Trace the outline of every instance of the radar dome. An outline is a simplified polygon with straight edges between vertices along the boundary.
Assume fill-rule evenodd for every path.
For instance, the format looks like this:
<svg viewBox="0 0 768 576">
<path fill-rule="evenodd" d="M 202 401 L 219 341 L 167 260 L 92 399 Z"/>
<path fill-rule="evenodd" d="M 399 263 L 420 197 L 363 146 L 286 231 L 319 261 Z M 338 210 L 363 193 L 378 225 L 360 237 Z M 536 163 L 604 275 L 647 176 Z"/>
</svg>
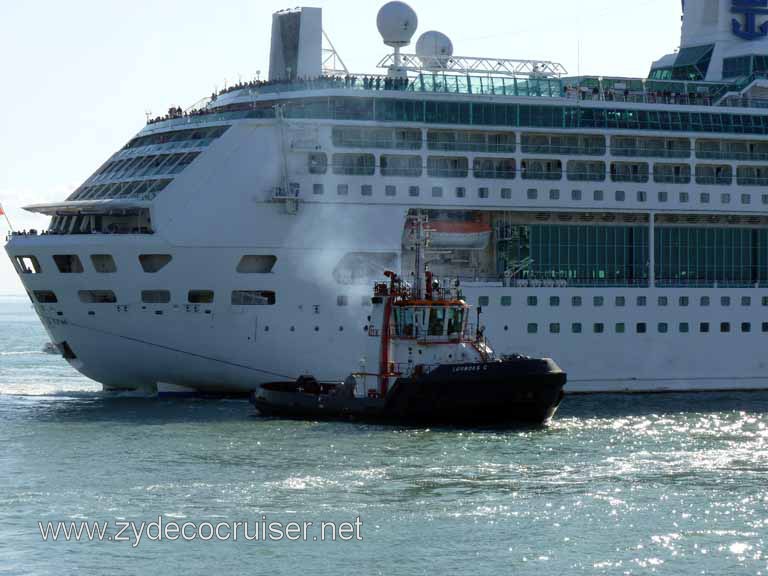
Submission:
<svg viewBox="0 0 768 576">
<path fill-rule="evenodd" d="M 384 5 L 379 11 L 377 17 L 377 27 L 386 45 L 397 48 L 406 46 L 410 43 L 418 25 L 418 19 L 414 10 L 409 6 L 403 2 L 397 1 L 393 1 Z"/>
<path fill-rule="evenodd" d="M 451 40 L 444 34 L 438 31 L 428 31 L 421 35 L 416 44 L 416 53 L 423 65 L 428 68 L 438 68 L 445 67 L 445 61 L 453 55 L 453 46 Z"/>
</svg>

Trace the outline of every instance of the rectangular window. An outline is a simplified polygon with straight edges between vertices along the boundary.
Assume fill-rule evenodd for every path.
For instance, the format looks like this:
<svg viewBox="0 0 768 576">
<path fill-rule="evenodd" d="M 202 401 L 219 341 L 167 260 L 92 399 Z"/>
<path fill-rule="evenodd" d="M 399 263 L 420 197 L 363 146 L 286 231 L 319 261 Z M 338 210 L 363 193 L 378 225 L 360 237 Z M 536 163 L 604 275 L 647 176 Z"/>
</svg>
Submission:
<svg viewBox="0 0 768 576">
<path fill-rule="evenodd" d="M 437 198 L 442 198 L 443 196 L 443 188 L 438 186 L 434 186 L 436 187 L 432 187 L 432 197 Z"/>
<path fill-rule="evenodd" d="M 658 296 L 658 306 L 663 307 L 669 306 L 668 305 L 668 297 L 664 296 L 660 296 L 659 298 Z"/>
<path fill-rule="evenodd" d="M 511 306 L 512 302 L 512 300 L 511 296 L 502 296 L 501 299 L 501 306 L 507 307 Z"/>
<path fill-rule="evenodd" d="M 705 307 L 711 306 L 710 305 L 710 297 L 708 296 L 702 296 L 700 299 L 700 306 Z"/>
<path fill-rule="evenodd" d="M 604 297 L 602 296 L 597 296 L 593 297 L 593 305 L 596 307 L 602 307 L 604 304 Z"/>
<path fill-rule="evenodd" d="M 679 299 L 679 306 L 684 307 L 688 307 L 689 305 L 689 297 L 685 296 L 681 296 Z"/>
<path fill-rule="evenodd" d="M 658 323 L 658 331 L 660 334 L 664 334 L 668 333 L 668 324 L 664 322 L 660 323 Z"/>
<path fill-rule="evenodd" d="M 741 306 L 746 307 L 752 306 L 751 305 L 751 297 L 747 296 L 743 296 L 741 299 Z"/>
<path fill-rule="evenodd" d="M 443 178 L 467 178 L 469 170 L 469 163 L 467 157 L 440 157 L 430 156 L 427 160 L 427 172 L 430 177 Z"/>
<path fill-rule="evenodd" d="M 636 303 L 638 307 L 643 307 L 647 306 L 647 297 L 645 296 L 638 296 L 637 299 Z"/>
<path fill-rule="evenodd" d="M 347 184 L 338 184 L 337 187 L 337 195 L 340 196 L 348 196 L 349 192 L 349 185 Z"/>
<path fill-rule="evenodd" d="M 527 199 L 530 200 L 536 200 L 538 197 L 538 190 L 536 189 L 528 189 L 527 192 Z"/>
<path fill-rule="evenodd" d="M 750 333 L 751 331 L 751 323 L 747 322 L 743 322 L 742 324 L 741 322 L 741 332 L 744 333 Z"/>
<path fill-rule="evenodd" d="M 768 333 L 768 322 L 763 322 L 762 325 L 762 332 L 764 333 Z"/>
<path fill-rule="evenodd" d="M 56 265 L 59 271 L 64 274 L 83 273 L 84 270 L 81 261 L 77 255 L 54 255 L 53 258 Z"/>
<path fill-rule="evenodd" d="M 662 191 L 658 192 L 658 201 L 661 203 L 666 203 L 668 200 L 668 193 L 665 191 Z"/>
<path fill-rule="evenodd" d="M 371 185 L 362 185 L 361 188 L 361 195 L 364 196 L 372 196 L 373 192 L 373 186 Z"/>
<path fill-rule="evenodd" d="M 636 333 L 639 334 L 645 334 L 647 331 L 647 324 L 643 322 L 641 322 L 636 324 Z"/>
<path fill-rule="evenodd" d="M 710 324 L 707 322 L 701 322 L 699 328 L 700 333 L 709 333 L 710 331 Z"/>
<path fill-rule="evenodd" d="M 683 322 L 679 324 L 679 332 L 682 333 L 689 333 L 690 327 L 689 329 L 689 325 L 687 322 Z"/>
<path fill-rule="evenodd" d="M 214 292 L 210 290 L 190 290 L 188 293 L 188 303 L 193 304 L 210 304 L 214 302 Z"/>
<path fill-rule="evenodd" d="M 276 294 L 272 291 L 254 291 L 234 290 L 231 295 L 231 304 L 237 306 L 273 305 L 276 303 Z"/>
<path fill-rule="evenodd" d="M 730 323 L 726 322 L 722 322 L 720 325 L 720 332 L 723 333 L 730 333 L 731 329 Z"/>
<path fill-rule="evenodd" d="M 582 328 L 582 324 L 580 323 L 573 323 L 572 326 L 572 333 L 577 334 L 581 334 L 583 329 Z"/>
<path fill-rule="evenodd" d="M 681 192 L 679 195 L 679 199 L 680 203 L 688 203 L 689 201 L 689 193 L 687 192 Z"/>
<path fill-rule="evenodd" d="M 528 334 L 537 334 L 538 332 L 538 324 L 534 323 L 529 323 L 527 326 L 527 330 Z"/>
<path fill-rule="evenodd" d="M 731 201 L 731 197 L 730 193 L 722 193 L 720 197 L 722 205 L 723 204 L 729 204 Z"/>
<path fill-rule="evenodd" d="M 601 190 L 595 190 L 593 194 L 593 198 L 595 202 L 600 202 L 604 200 L 604 192 Z"/>
<path fill-rule="evenodd" d="M 478 300 L 478 306 L 483 307 L 487 307 L 489 304 L 489 297 L 487 296 L 480 296 Z"/>
<path fill-rule="evenodd" d="M 501 198 L 505 200 L 511 200 L 512 198 L 512 190 L 509 188 L 502 188 L 501 191 Z"/>
<path fill-rule="evenodd" d="M 117 299 L 115 293 L 110 290 L 86 290 L 82 291 L 78 291 L 79 300 L 84 303 L 103 304 L 116 303 Z"/>
<path fill-rule="evenodd" d="M 549 193 L 549 199 L 553 201 L 556 201 L 560 199 L 560 190 L 558 189 L 551 189 Z"/>
<path fill-rule="evenodd" d="M 594 333 L 597 334 L 603 334 L 605 331 L 605 327 L 603 323 L 595 323 L 593 326 Z"/>
<path fill-rule="evenodd" d="M 615 192 L 615 200 L 618 202 L 624 202 L 626 197 L 625 193 L 626 192 L 622 190 L 618 190 L 616 191 Z"/>
<path fill-rule="evenodd" d="M 626 330 L 626 325 L 623 323 L 617 323 L 615 326 L 615 332 L 618 334 L 624 334 Z"/>
<path fill-rule="evenodd" d="M 422 160 L 420 156 L 386 155 L 380 156 L 380 167 L 381 175 L 387 177 L 421 177 L 423 171 Z"/>
<path fill-rule="evenodd" d="M 582 305 L 582 297 L 580 296 L 573 296 L 572 299 L 572 306 L 575 307 L 581 307 Z"/>
<path fill-rule="evenodd" d="M 702 204 L 706 204 L 710 203 L 710 193 L 701 193 L 700 196 L 700 201 Z"/>
<path fill-rule="evenodd" d="M 530 306 L 537 306 L 538 304 L 538 300 L 537 296 L 528 296 L 527 301 L 527 305 Z"/>
<path fill-rule="evenodd" d="M 741 203 L 744 205 L 749 205 L 751 202 L 751 196 L 748 194 L 741 194 Z"/>
<path fill-rule="evenodd" d="M 455 192 L 456 198 L 465 198 L 466 196 L 466 188 L 462 187 L 456 187 Z"/>
<path fill-rule="evenodd" d="M 111 255 L 103 254 L 91 255 L 91 259 L 94 269 L 97 273 L 117 273 L 117 267 L 114 259 Z"/>
<path fill-rule="evenodd" d="M 392 185 L 389 185 L 385 186 L 385 195 L 391 197 L 392 197 L 396 196 L 396 186 Z"/>
<path fill-rule="evenodd" d="M 515 178 L 516 172 L 516 163 L 514 158 L 475 158 L 473 162 L 473 170 L 475 178 L 484 179 L 503 179 L 510 180 Z"/>
<path fill-rule="evenodd" d="M 626 298 L 623 296 L 617 296 L 615 299 L 615 306 L 618 307 L 625 307 L 626 303 Z"/>
<path fill-rule="evenodd" d="M 34 296 L 38 303 L 43 304 L 53 304 L 58 302 L 57 297 L 54 292 L 50 291 L 34 291 Z"/>
<path fill-rule="evenodd" d="M 143 303 L 148 304 L 166 304 L 170 302 L 171 298 L 170 291 L 166 290 L 143 290 L 141 293 L 141 298 Z"/>
<path fill-rule="evenodd" d="M 560 297 L 558 296 L 551 296 L 549 302 L 551 307 L 556 307 L 560 306 Z"/>
<path fill-rule="evenodd" d="M 320 183 L 314 183 L 313 186 L 313 194 L 316 195 L 323 195 L 324 193 L 324 184 Z"/>
<path fill-rule="evenodd" d="M 373 176 L 375 172 L 375 156 L 372 154 L 333 154 L 333 174 L 338 175 L 367 176 Z"/>
<path fill-rule="evenodd" d="M 488 199 L 489 197 L 489 188 L 485 187 L 480 187 L 478 190 L 478 198 L 483 199 Z"/>
<path fill-rule="evenodd" d="M 348 306 L 348 296 L 346 295 L 341 295 L 337 296 L 337 306 L 344 307 L 344 306 Z"/>
<path fill-rule="evenodd" d="M 580 201 L 582 198 L 582 191 L 580 190 L 572 190 L 571 195 L 572 200 L 575 201 Z"/>
<path fill-rule="evenodd" d="M 420 194 L 420 187 L 418 186 L 410 186 L 409 189 L 409 196 L 412 197 L 418 197 Z"/>
<path fill-rule="evenodd" d="M 326 153 L 316 152 L 318 153 L 310 153 L 308 156 L 308 169 L 310 174 L 316 175 L 325 174 L 327 171 L 327 166 L 328 162 Z"/>
<path fill-rule="evenodd" d="M 237 273 L 244 274 L 264 274 L 271 273 L 277 261 L 277 257 L 273 255 L 245 255 L 240 260 L 236 269 Z"/>
<path fill-rule="evenodd" d="M 637 194 L 637 201 L 642 203 L 647 202 L 647 193 L 644 191 L 638 191 Z"/>
<path fill-rule="evenodd" d="M 555 334 L 559 334 L 561 330 L 560 325 L 559 323 L 551 323 L 549 327 L 550 333 Z"/>
<path fill-rule="evenodd" d="M 15 260 L 20 273 L 25 274 L 40 274 L 42 271 L 38 259 L 34 256 L 16 256 Z"/>
<path fill-rule="evenodd" d="M 722 298 L 721 296 L 721 306 L 726 307 L 732 306 L 731 305 L 731 298 L 727 296 L 723 296 Z"/>
</svg>

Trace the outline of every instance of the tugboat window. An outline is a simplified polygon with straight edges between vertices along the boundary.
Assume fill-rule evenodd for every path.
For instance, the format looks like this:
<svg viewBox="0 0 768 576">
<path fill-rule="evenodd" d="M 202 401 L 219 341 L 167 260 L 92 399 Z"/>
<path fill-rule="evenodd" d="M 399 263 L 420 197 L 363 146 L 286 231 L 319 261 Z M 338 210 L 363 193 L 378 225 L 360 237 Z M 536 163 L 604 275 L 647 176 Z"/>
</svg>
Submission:
<svg viewBox="0 0 768 576">
<path fill-rule="evenodd" d="M 440 336 L 444 335 L 446 312 L 446 308 L 431 308 L 429 318 L 429 330 L 428 332 L 429 336 Z"/>
</svg>

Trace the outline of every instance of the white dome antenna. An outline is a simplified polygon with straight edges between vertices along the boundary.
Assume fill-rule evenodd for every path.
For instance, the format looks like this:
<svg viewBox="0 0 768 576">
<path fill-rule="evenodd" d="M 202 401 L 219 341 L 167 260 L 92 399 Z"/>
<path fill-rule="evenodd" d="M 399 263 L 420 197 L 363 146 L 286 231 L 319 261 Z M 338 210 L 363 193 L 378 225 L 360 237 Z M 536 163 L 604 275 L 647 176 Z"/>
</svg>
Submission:
<svg viewBox="0 0 768 576">
<path fill-rule="evenodd" d="M 418 26 L 418 18 L 416 12 L 408 5 L 400 1 L 390 1 L 379 10 L 377 17 L 377 27 L 385 44 L 395 49 L 395 64 L 390 69 L 390 75 L 402 77 L 406 75 L 405 71 L 401 70 L 400 63 L 400 49 L 410 44 Z"/>
<path fill-rule="evenodd" d="M 446 67 L 447 62 L 453 54 L 453 44 L 448 36 L 438 31 L 428 31 L 421 35 L 416 44 L 416 54 L 421 61 L 423 67 L 430 69 L 440 69 Z"/>
</svg>

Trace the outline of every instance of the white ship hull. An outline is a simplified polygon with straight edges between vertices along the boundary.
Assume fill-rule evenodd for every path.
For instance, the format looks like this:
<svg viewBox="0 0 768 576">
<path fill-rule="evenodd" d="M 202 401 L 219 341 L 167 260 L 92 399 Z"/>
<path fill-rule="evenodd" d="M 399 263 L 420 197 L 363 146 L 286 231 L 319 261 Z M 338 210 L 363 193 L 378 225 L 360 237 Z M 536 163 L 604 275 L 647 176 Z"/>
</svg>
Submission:
<svg viewBox="0 0 768 576">
<path fill-rule="evenodd" d="M 468 67 L 447 78 L 409 69 L 412 79 L 394 78 L 323 79 L 281 87 L 257 85 L 227 91 L 192 116 L 173 115 L 148 126 L 64 202 L 28 208 L 52 217 L 49 235 L 12 235 L 5 247 L 53 342 L 60 346 L 74 368 L 110 389 L 189 390 L 218 393 L 245 393 L 263 382 L 309 374 L 320 380 L 339 380 L 372 361 L 364 356 L 371 286 L 389 266 L 399 273 L 411 269 L 413 253 L 407 242 L 408 217 L 418 211 L 446 221 L 483 224 L 470 235 L 437 228 L 429 260 L 441 278 L 460 277 L 467 302 L 483 308 L 480 320 L 498 353 L 552 357 L 569 374 L 568 393 L 768 389 L 768 193 L 768 113 L 755 103 L 768 84 L 757 76 L 744 85 L 694 84 L 647 92 L 645 81 L 559 78 L 563 68 L 551 62 L 506 61 L 508 76 L 494 79 L 503 62 L 455 58 L 450 65 Z M 656 232 L 718 231 L 704 242 Z M 659 75 L 675 72 L 676 53 L 654 64 Z M 735 52 L 766 46 L 765 40 L 751 44 L 729 39 Z M 152 271 L 139 260 L 145 255 L 168 264 Z M 240 270 L 247 259 L 270 264 L 263 270 Z M 576 228 L 592 233 L 577 240 L 561 240 Z M 707 81 L 722 73 L 722 60 L 710 68 Z M 418 57 L 399 56 L 393 61 L 411 67 Z M 726 2 L 722 2 L 724 35 L 730 23 Z M 318 13 L 307 13 L 317 32 Z M 483 66 L 492 66 L 479 77 L 469 77 Z"/>
</svg>

